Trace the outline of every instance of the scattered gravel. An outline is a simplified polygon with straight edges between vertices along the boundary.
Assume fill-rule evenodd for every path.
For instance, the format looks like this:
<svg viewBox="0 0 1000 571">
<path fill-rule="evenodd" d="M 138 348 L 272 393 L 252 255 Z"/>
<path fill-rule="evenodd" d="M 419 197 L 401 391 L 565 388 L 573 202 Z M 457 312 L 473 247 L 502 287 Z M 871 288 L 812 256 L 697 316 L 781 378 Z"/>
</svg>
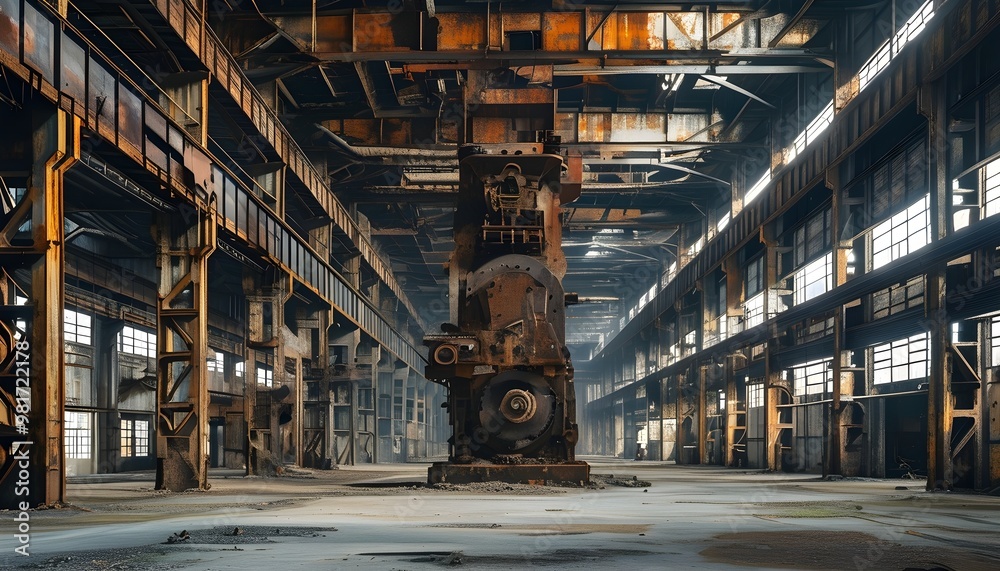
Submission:
<svg viewBox="0 0 1000 571">
<path fill-rule="evenodd" d="M 439 483 L 428 485 L 426 489 L 451 492 L 484 493 L 501 493 L 513 495 L 551 495 L 565 493 L 565 490 L 548 486 L 539 486 L 523 484 L 515 484 L 500 482 L 477 482 L 479 483 L 461 484 Z"/>
<path fill-rule="evenodd" d="M 338 531 L 337 528 L 305 527 L 241 526 L 218 526 L 213 528 L 189 531 L 190 538 L 181 543 L 194 544 L 209 544 L 218 545 L 274 543 L 273 537 L 313 537 L 318 538 L 327 537 L 327 534 Z"/>
<path fill-rule="evenodd" d="M 652 486 L 651 482 L 643 480 L 639 480 L 636 476 L 632 475 L 596 474 L 591 474 L 591 484 L 599 487 L 604 486 L 636 487 L 647 488 Z"/>
<path fill-rule="evenodd" d="M 221 526 L 205 529 L 178 530 L 170 536 L 176 539 L 170 544 L 165 536 L 162 544 L 79 552 L 72 555 L 59 555 L 33 561 L 25 565 L 10 566 L 10 561 L 0 561 L 0 569 L 19 569 L 73 571 L 103 571 L 109 569 L 129 571 L 167 570 L 188 566 L 165 564 L 162 558 L 177 549 L 199 549 L 195 547 L 187 548 L 183 546 L 208 545 L 232 546 L 228 550 L 241 551 L 240 545 L 274 544 L 276 538 L 325 538 L 339 530 L 329 527 Z M 186 535 L 188 539 L 177 539 Z"/>
<path fill-rule="evenodd" d="M 125 571 L 147 571 L 154 568 L 158 570 L 177 569 L 175 565 L 164 565 L 158 559 L 167 554 L 168 550 L 167 546 L 144 546 L 140 547 L 120 548 L 81 552 L 70 555 L 53 556 L 36 562 L 34 556 L 31 563 L 11 566 L 9 561 L 0 562 L 0 569 L 21 569 L 44 570 L 55 569 L 61 571 L 103 571 L 109 569 Z"/>
</svg>

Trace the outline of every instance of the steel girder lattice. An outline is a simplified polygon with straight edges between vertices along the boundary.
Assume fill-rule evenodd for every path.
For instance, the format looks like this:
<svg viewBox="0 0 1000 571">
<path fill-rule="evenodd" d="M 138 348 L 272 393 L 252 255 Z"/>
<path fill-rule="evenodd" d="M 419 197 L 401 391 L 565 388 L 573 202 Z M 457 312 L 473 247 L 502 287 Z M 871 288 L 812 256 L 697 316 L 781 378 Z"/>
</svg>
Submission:
<svg viewBox="0 0 1000 571">
<path fill-rule="evenodd" d="M 161 216 L 154 231 L 159 241 L 158 262 L 161 274 L 159 302 L 157 316 L 157 488 L 179 491 L 191 488 L 207 489 L 207 422 L 208 392 L 206 362 L 208 354 L 207 337 L 207 262 L 216 245 L 215 207 L 213 202 L 208 202 L 202 207 L 183 210 L 181 220 Z"/>
</svg>

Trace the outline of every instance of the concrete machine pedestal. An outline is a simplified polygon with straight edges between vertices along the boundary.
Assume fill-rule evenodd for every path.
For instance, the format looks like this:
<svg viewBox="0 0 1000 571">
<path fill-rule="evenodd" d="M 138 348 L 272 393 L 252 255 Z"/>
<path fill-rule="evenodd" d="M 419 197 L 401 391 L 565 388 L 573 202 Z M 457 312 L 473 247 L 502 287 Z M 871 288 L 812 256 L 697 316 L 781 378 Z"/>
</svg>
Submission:
<svg viewBox="0 0 1000 571">
<path fill-rule="evenodd" d="M 462 484 L 493 481 L 517 484 L 542 485 L 561 484 L 583 486 L 589 483 L 590 467 L 586 462 L 570 462 L 554 464 L 458 464 L 439 462 L 432 465 L 428 472 L 428 484 L 443 483 Z"/>
</svg>

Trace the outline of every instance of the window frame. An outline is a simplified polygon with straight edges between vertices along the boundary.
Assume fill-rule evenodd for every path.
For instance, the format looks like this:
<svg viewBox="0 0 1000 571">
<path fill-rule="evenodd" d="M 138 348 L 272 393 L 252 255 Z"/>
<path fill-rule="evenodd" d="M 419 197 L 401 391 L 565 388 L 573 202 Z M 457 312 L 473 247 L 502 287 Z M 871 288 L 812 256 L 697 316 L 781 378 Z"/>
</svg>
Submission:
<svg viewBox="0 0 1000 571">
<path fill-rule="evenodd" d="M 118 334 L 118 348 L 119 352 L 130 355 L 155 359 L 157 355 L 157 336 L 156 332 L 151 332 L 141 328 L 126 324 Z"/>
<path fill-rule="evenodd" d="M 68 308 L 64 308 L 63 313 L 63 341 L 88 346 L 93 346 L 93 316 L 85 313 Z"/>
<path fill-rule="evenodd" d="M 871 359 L 873 375 L 872 381 L 874 385 L 891 385 L 903 382 L 925 379 L 930 376 L 930 344 L 929 333 L 925 332 L 872 346 Z M 923 363 L 922 371 L 919 369 Z"/>
</svg>

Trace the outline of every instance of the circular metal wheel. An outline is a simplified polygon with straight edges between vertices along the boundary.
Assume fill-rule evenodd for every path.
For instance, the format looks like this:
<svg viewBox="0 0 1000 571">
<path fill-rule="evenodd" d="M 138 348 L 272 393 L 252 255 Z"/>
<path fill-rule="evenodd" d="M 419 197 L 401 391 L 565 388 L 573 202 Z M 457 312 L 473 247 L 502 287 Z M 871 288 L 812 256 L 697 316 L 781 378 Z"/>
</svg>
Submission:
<svg viewBox="0 0 1000 571">
<path fill-rule="evenodd" d="M 514 370 L 501 373 L 491 378 L 483 389 L 480 404 L 480 419 L 481 425 L 491 437 L 491 443 L 507 452 L 518 452 L 530 446 L 537 438 L 545 433 L 552 423 L 556 407 L 556 399 L 544 377 L 532 372 Z"/>
</svg>

